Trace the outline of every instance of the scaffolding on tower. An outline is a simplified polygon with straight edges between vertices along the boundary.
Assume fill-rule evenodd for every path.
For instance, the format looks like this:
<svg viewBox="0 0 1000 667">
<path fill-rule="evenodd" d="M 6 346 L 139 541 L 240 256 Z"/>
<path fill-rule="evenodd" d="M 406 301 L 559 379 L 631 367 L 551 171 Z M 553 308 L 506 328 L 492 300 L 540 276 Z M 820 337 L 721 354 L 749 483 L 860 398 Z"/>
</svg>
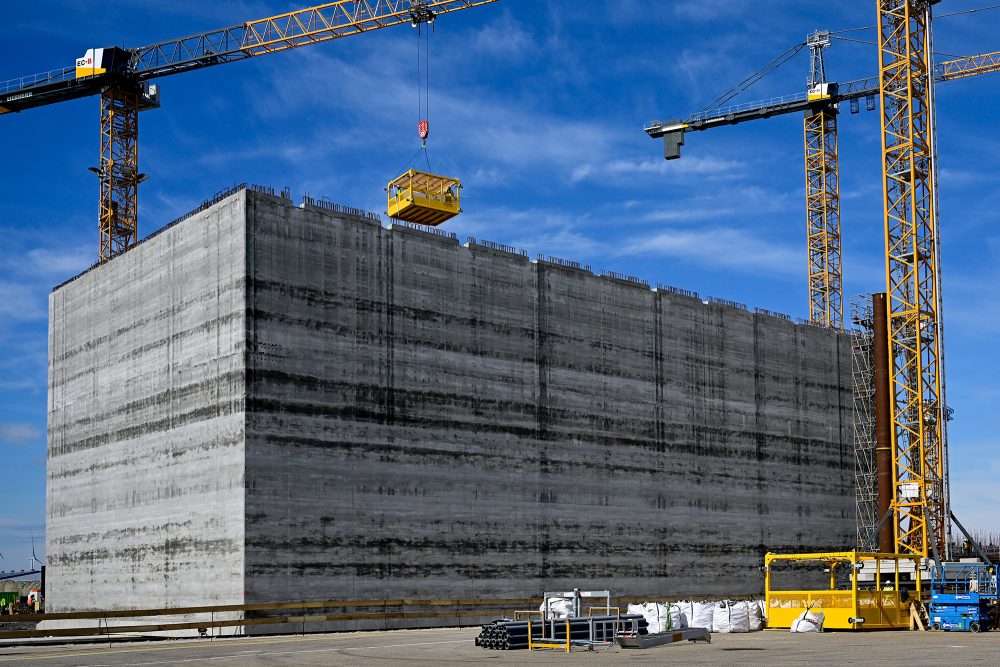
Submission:
<svg viewBox="0 0 1000 667">
<path fill-rule="evenodd" d="M 874 340 L 872 294 L 861 294 L 851 298 L 851 320 L 855 327 L 850 333 L 852 350 L 852 375 L 854 402 L 853 439 L 855 461 L 856 517 L 858 550 L 865 552 L 879 552 L 878 527 L 880 519 L 878 505 L 875 405 Z"/>
</svg>

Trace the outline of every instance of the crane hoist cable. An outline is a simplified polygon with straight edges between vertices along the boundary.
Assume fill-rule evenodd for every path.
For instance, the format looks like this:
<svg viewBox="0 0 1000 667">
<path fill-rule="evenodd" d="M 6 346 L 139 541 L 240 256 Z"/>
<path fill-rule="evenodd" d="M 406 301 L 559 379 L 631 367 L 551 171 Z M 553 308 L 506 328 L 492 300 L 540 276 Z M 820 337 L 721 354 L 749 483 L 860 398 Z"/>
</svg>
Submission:
<svg viewBox="0 0 1000 667">
<path fill-rule="evenodd" d="M 387 214 L 390 218 L 430 226 L 438 225 L 461 213 L 460 202 L 461 181 L 456 178 L 433 174 L 426 145 L 429 136 L 430 60 L 430 33 L 434 31 L 434 13 L 426 5 L 426 0 L 414 0 L 410 15 L 412 25 L 417 31 L 417 49 L 416 66 L 418 135 L 421 141 L 420 147 L 404 167 L 402 173 L 388 183 L 386 190 L 388 194 Z M 428 171 L 418 171 L 411 166 L 422 152 Z"/>
<path fill-rule="evenodd" d="M 417 113 L 418 119 L 418 133 L 422 141 L 423 146 L 426 147 L 426 142 L 429 135 L 430 60 L 429 56 L 430 34 L 434 29 L 433 18 L 429 22 L 429 29 L 425 31 L 422 23 L 418 23 L 414 26 L 417 31 L 416 39 L 417 47 L 417 79 L 418 101 Z"/>
</svg>

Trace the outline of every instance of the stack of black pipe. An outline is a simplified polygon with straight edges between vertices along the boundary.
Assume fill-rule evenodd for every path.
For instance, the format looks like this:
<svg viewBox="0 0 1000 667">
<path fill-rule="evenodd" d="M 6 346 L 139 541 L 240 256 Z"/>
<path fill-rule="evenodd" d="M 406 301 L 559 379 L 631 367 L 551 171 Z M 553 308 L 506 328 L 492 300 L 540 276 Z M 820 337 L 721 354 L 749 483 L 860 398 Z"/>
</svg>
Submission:
<svg viewBox="0 0 1000 667">
<path fill-rule="evenodd" d="M 515 621 L 503 619 L 482 626 L 481 634 L 475 639 L 475 645 L 492 650 L 515 650 L 528 648 L 528 621 Z M 566 640 L 566 619 L 555 621 L 554 631 L 550 623 L 545 623 L 546 639 L 542 639 L 542 622 L 532 621 L 532 641 L 548 641 L 557 642 Z M 568 619 L 570 623 L 569 629 L 571 640 L 590 640 L 589 627 L 589 619 L 599 622 L 616 620 L 616 616 L 594 616 Z M 642 615 L 621 615 L 619 630 L 631 631 L 634 621 L 638 621 L 638 634 L 648 634 L 647 623 Z M 553 630 L 555 636 L 548 636 Z"/>
</svg>

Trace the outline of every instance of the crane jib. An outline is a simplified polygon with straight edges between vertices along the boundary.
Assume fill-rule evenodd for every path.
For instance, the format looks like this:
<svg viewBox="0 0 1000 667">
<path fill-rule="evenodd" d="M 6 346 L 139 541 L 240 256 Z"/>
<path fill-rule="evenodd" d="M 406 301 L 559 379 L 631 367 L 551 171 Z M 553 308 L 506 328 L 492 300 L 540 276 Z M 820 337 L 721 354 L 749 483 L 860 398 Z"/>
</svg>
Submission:
<svg viewBox="0 0 1000 667">
<path fill-rule="evenodd" d="M 409 0 L 382 0 L 359 2 L 341 0 L 258 20 L 249 21 L 229 27 L 133 49 L 110 47 L 90 49 L 83 57 L 75 60 L 72 67 L 0 82 L 0 105 L 8 111 L 16 111 L 97 94 L 102 90 L 100 85 L 75 85 L 71 82 L 103 77 L 113 73 L 132 77 L 138 82 L 321 42 L 412 22 L 413 1 Z M 499 0 L 425 0 L 419 4 L 421 9 L 439 15 L 494 3 Z M 85 63 L 89 53 L 94 62 Z M 27 97 L 14 97 L 26 93 L 33 93 Z"/>
</svg>

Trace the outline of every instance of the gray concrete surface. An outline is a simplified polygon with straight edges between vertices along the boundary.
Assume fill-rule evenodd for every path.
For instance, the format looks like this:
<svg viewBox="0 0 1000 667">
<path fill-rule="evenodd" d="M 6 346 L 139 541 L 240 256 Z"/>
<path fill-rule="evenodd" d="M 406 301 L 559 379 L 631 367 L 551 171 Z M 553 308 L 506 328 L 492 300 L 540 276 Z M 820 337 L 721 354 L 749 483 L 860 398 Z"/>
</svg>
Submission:
<svg viewBox="0 0 1000 667">
<path fill-rule="evenodd" d="M 244 541 L 245 261 L 245 198 L 232 197 L 54 291 L 50 296 L 48 434 L 46 535 L 48 611 L 61 611 L 235 603 L 243 602 Z"/>
<path fill-rule="evenodd" d="M 922 665 L 995 664 L 1000 651 L 1000 633 L 967 634 L 895 632 L 828 633 L 812 635 L 794 635 L 780 631 L 713 636 L 711 645 L 683 643 L 642 650 L 623 650 L 617 647 L 600 647 L 591 652 L 578 647 L 569 654 L 553 651 L 488 651 L 474 646 L 475 629 L 427 629 L 389 632 L 356 633 L 206 641 L 186 640 L 95 646 L 30 647 L 0 647 L 0 664 L 26 664 L 99 666 L 204 664 L 219 665 L 325 665 L 329 666 L 481 664 L 504 665 L 560 664 L 567 665 L 669 664 L 698 665 L 838 665 L 849 664 L 918 666 Z"/>
<path fill-rule="evenodd" d="M 528 597 L 553 588 L 605 588 L 639 598 L 759 594 L 763 551 L 846 549 L 854 540 L 849 340 L 831 332 L 643 286 L 448 238 L 245 191 L 236 194 L 56 290 L 51 297 L 48 504 L 49 609 L 60 610 L 282 600 L 405 597 Z"/>
</svg>

